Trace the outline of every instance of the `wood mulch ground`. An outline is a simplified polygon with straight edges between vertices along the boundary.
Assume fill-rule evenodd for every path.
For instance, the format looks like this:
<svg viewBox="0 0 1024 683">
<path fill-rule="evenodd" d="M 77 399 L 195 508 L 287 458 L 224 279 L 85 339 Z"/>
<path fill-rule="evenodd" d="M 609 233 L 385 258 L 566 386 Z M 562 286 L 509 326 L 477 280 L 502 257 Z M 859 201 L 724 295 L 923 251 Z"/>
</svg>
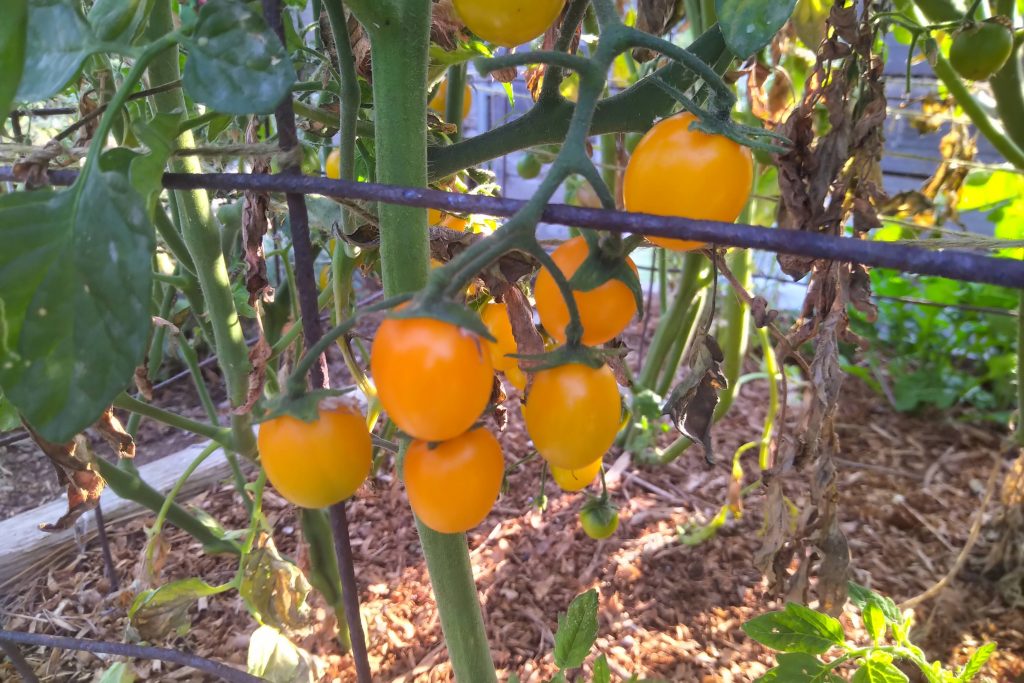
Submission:
<svg viewBox="0 0 1024 683">
<path fill-rule="evenodd" d="M 584 495 L 560 493 L 548 484 L 549 507 L 543 514 L 530 506 L 539 485 L 540 465 L 533 461 L 510 476 L 510 487 L 486 522 L 468 536 L 494 657 L 503 680 L 514 671 L 525 681 L 543 681 L 555 672 L 551 654 L 557 618 L 574 596 L 594 586 L 600 593 L 600 632 L 596 650 L 607 655 L 615 675 L 684 682 L 753 681 L 773 664 L 772 656 L 740 631 L 743 621 L 782 604 L 768 593 L 753 563 L 761 521 L 758 495 L 749 496 L 744 518 L 728 523 L 715 538 L 693 548 L 678 543 L 678 528 L 711 519 L 725 498 L 727 477 L 723 469 L 709 470 L 695 450 L 670 465 L 651 469 L 628 467 L 610 482 L 623 519 L 619 530 L 609 541 L 592 541 L 580 531 L 575 517 Z M 1003 435 L 996 430 L 963 424 L 948 415 L 909 416 L 898 414 L 854 380 L 848 380 L 838 430 L 845 458 L 840 468 L 841 511 L 851 544 L 856 580 L 900 600 L 919 594 L 944 575 L 965 542 Z M 360 490 L 349 511 L 372 668 L 381 681 L 446 681 L 451 679 L 429 582 L 402 487 L 388 470 Z M 145 540 L 146 515 L 111 528 L 114 559 L 125 589 L 110 595 L 95 541 L 73 549 L 36 574 L 0 589 L 0 624 L 4 628 L 108 640 L 124 640 L 133 578 Z M 984 534 L 959 578 L 937 598 L 917 608 L 916 640 L 931 657 L 958 664 L 978 645 L 994 639 L 1000 647 L 986 673 L 1001 683 L 1024 682 L 1024 614 L 1003 605 L 993 585 L 978 569 L 989 540 Z M 256 625 L 236 593 L 201 600 L 192 611 L 192 628 L 185 636 L 156 643 L 243 665 L 248 639 Z M 764 381 L 745 383 L 733 411 L 714 431 L 722 454 L 759 437 L 768 396 Z M 174 530 L 164 580 L 199 576 L 212 583 L 229 580 L 236 568 L 231 558 L 205 556 L 187 536 Z M 106 662 L 91 654 L 25 649 L 44 681 L 90 681 Z M 350 659 L 337 653 L 327 612 L 319 607 L 320 627 L 303 644 L 313 652 L 323 681 L 354 681 Z M 233 528 L 245 527 L 245 517 L 231 486 L 224 482 L 189 501 Z M 265 505 L 280 551 L 295 557 L 299 532 L 295 511 L 269 490 Z M 514 396 L 509 405 L 511 421 L 503 440 L 509 462 L 529 453 Z M 136 662 L 136 670 L 144 680 L 208 680 L 194 673 L 158 663 Z M 843 617 L 853 639 L 865 636 L 850 615 Z M 0 681 L 17 680 L 8 663 L 0 663 Z"/>
</svg>

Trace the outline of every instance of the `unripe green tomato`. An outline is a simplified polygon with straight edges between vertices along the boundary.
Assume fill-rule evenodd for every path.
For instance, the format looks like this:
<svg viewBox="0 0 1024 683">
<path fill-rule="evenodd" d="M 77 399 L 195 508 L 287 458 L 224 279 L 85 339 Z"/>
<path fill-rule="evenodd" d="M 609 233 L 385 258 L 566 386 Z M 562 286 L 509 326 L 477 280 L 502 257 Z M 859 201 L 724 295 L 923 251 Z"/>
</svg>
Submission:
<svg viewBox="0 0 1024 683">
<path fill-rule="evenodd" d="M 997 73 L 1009 59 L 1013 51 L 1013 32 L 997 20 L 988 20 L 961 30 L 954 38 L 950 49 L 949 60 L 955 71 L 963 78 L 978 81 L 987 80 Z"/>
<path fill-rule="evenodd" d="M 525 179 L 532 179 L 537 177 L 540 173 L 542 169 L 542 164 L 536 156 L 530 153 L 526 153 L 517 164 L 517 171 L 520 176 Z"/>
<path fill-rule="evenodd" d="M 619 517 L 618 512 L 612 504 L 605 498 L 591 498 L 583 507 L 579 514 L 580 523 L 587 536 L 596 540 L 607 539 L 617 530 L 619 523 Z"/>
</svg>

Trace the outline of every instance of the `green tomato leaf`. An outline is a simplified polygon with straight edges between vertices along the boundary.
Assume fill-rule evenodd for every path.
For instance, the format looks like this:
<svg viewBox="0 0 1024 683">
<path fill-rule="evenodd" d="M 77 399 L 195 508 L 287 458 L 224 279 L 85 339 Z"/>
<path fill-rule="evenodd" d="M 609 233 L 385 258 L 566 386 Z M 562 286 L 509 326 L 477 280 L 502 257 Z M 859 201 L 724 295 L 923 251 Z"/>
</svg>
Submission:
<svg viewBox="0 0 1024 683">
<path fill-rule="evenodd" d="M 5 121 L 9 113 L 21 80 L 25 59 L 28 10 L 28 0 L 8 0 L 5 4 L 4 21 L 0 22 L 0 122 Z"/>
<path fill-rule="evenodd" d="M 867 605 L 863 611 L 864 625 L 875 645 L 879 645 L 883 639 L 886 629 L 886 621 L 883 613 L 880 607 L 876 604 L 872 602 Z"/>
<path fill-rule="evenodd" d="M 4 395 L 2 389 L 0 389 L 0 432 L 4 432 L 12 430 L 21 426 L 21 423 L 16 409 Z"/>
<path fill-rule="evenodd" d="M 60 91 L 77 72 L 85 58 L 97 50 L 98 43 L 81 11 L 81 3 L 74 0 L 33 0 L 28 7 L 27 31 L 24 70 L 16 96 L 19 101 L 33 102 L 46 99 Z"/>
<path fill-rule="evenodd" d="M 593 664 L 592 683 L 611 683 L 611 676 L 609 667 L 606 656 L 602 654 L 595 659 Z"/>
<path fill-rule="evenodd" d="M 777 656 L 778 665 L 759 678 L 758 682 L 799 683 L 831 683 L 842 680 L 830 671 L 828 666 L 816 657 L 805 653 L 784 653 Z"/>
<path fill-rule="evenodd" d="M 88 21 L 97 37 L 103 41 L 130 45 L 149 14 L 154 0 L 96 0 L 88 14 Z"/>
<path fill-rule="evenodd" d="M 62 444 L 94 422 L 127 384 L 144 355 L 150 327 L 151 257 L 156 243 L 141 199 L 123 175 L 96 169 L 84 172 L 72 187 L 63 191 L 41 190 L 0 195 L 0 240 L 5 246 L 0 252 L 0 381 L 8 398 L 45 439 Z"/>
<path fill-rule="evenodd" d="M 239 0 L 221 0 L 205 4 L 200 11 L 195 33 L 186 42 L 189 52 L 183 79 L 184 85 L 193 99 L 219 112 L 231 114 L 269 114 L 288 94 L 297 77 L 288 55 L 277 36 L 268 28 L 260 14 Z"/>
<path fill-rule="evenodd" d="M 820 654 L 844 642 L 844 634 L 842 626 L 838 620 L 795 603 L 787 603 L 785 610 L 772 612 L 754 618 L 742 625 L 743 630 L 756 641 L 773 649 L 785 652 L 795 652 L 811 654 Z"/>
<path fill-rule="evenodd" d="M 957 675 L 957 682 L 968 683 L 973 680 L 985 665 L 995 651 L 997 646 L 993 641 L 980 647 L 973 652 L 970 658 L 961 671 Z"/>
<path fill-rule="evenodd" d="M 109 666 L 105 671 L 100 674 L 95 683 L 135 683 L 136 679 L 136 675 L 130 664 L 123 662 L 118 662 Z"/>
<path fill-rule="evenodd" d="M 582 665 L 596 638 L 598 629 L 597 615 L 598 605 L 598 594 L 594 588 L 574 598 L 566 613 L 559 615 L 557 631 L 555 635 L 554 660 L 557 666 L 562 670 L 576 668 Z"/>
<path fill-rule="evenodd" d="M 129 168 L 129 178 L 136 191 L 145 199 L 149 216 L 156 208 L 157 199 L 162 189 L 162 177 L 168 160 L 175 147 L 174 140 L 178 134 L 181 120 L 180 114 L 158 114 L 146 122 L 136 121 L 133 125 L 133 130 L 137 138 L 150 150 L 149 154 L 140 155 L 131 161 Z"/>
<path fill-rule="evenodd" d="M 907 683 L 910 679 L 890 662 L 883 659 L 867 659 L 854 674 L 850 683 Z"/>
<path fill-rule="evenodd" d="M 792 14 L 797 0 L 715 0 L 715 5 L 721 31 L 727 46 L 733 54 L 743 60 L 768 45 Z"/>
</svg>

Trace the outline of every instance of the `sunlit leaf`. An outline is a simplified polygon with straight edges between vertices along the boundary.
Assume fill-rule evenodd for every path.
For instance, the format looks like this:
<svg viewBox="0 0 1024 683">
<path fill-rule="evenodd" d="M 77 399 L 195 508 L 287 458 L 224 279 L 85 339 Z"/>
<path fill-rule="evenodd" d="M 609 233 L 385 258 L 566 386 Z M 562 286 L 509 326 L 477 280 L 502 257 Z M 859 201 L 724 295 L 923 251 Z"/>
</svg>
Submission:
<svg viewBox="0 0 1024 683">
<path fill-rule="evenodd" d="M 598 595 L 596 590 L 592 589 L 574 598 L 567 612 L 559 615 L 557 631 L 555 635 L 554 658 L 556 665 L 561 669 L 569 669 L 581 666 L 596 639 L 598 627 L 597 617 Z"/>
<path fill-rule="evenodd" d="M 785 611 L 775 611 L 754 618 L 742 625 L 743 630 L 756 641 L 771 648 L 785 652 L 797 652 L 811 654 L 821 654 L 844 642 L 844 634 L 842 626 L 836 619 L 795 603 L 787 603 Z"/>
<path fill-rule="evenodd" d="M 268 626 L 261 626 L 250 637 L 247 664 L 248 673 L 258 676 L 270 683 L 312 683 L 314 679 L 312 661 L 308 652 L 295 645 L 277 630 Z"/>
<path fill-rule="evenodd" d="M 797 0 L 715 0 L 716 12 L 724 39 L 731 52 L 739 58 L 744 59 L 768 45 L 792 14 Z"/>
</svg>

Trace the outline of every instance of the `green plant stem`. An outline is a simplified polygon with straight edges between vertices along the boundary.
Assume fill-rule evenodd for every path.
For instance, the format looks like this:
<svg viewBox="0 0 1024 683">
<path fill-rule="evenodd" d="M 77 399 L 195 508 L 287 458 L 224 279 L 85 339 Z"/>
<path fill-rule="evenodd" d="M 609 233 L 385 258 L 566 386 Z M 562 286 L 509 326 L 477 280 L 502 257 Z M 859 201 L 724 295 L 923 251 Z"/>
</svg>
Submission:
<svg viewBox="0 0 1024 683">
<path fill-rule="evenodd" d="M 769 332 L 767 327 L 762 327 L 757 330 L 759 341 L 762 349 L 764 364 L 769 386 L 769 403 L 761 438 L 759 450 L 759 466 L 762 471 L 768 470 L 771 466 L 771 458 L 770 447 L 775 418 L 778 413 L 780 401 L 778 380 L 779 368 L 776 355 L 772 346 Z"/>
<path fill-rule="evenodd" d="M 1019 148 L 1024 149 L 1024 96 L 1022 66 L 1019 40 L 1015 40 L 1013 53 L 1006 63 L 989 81 L 996 103 L 996 107 L 1006 132 Z M 1006 16 L 1013 22 L 1018 18 L 1015 0 L 995 0 L 995 14 Z"/>
<path fill-rule="evenodd" d="M 97 459 L 98 469 L 112 490 L 124 499 L 134 501 L 155 512 L 159 512 L 163 506 L 165 498 L 163 494 L 149 486 L 135 474 L 130 473 L 103 459 Z M 172 504 L 166 514 L 167 521 L 188 533 L 202 544 L 208 553 L 228 553 L 237 554 L 241 551 L 237 543 L 216 536 L 207 524 L 201 522 L 177 504 Z"/>
<path fill-rule="evenodd" d="M 727 413 L 735 398 L 738 389 L 737 381 L 742 371 L 742 366 L 749 344 L 751 321 L 750 310 L 735 293 L 726 293 L 725 302 L 721 302 L 722 340 L 721 346 L 725 357 L 723 371 L 729 386 L 720 393 L 720 401 L 715 411 L 715 420 L 719 419 Z M 752 286 L 753 251 L 744 249 L 735 251 L 725 257 L 730 268 L 737 279 L 748 292 Z"/>
<path fill-rule="evenodd" d="M 303 536 L 309 548 L 310 564 L 309 581 L 323 596 L 335 613 L 338 632 L 338 640 L 345 652 L 352 650 L 351 634 L 348 626 L 344 607 L 340 574 L 329 520 L 325 510 L 302 508 L 300 512 Z M 330 4 L 331 0 L 325 0 Z"/>
<path fill-rule="evenodd" d="M 642 388 L 653 389 L 662 368 L 666 356 L 680 332 L 687 311 L 693 304 L 700 272 L 705 264 L 701 254 L 691 253 L 684 256 L 680 283 L 676 295 L 667 311 L 663 311 L 654 335 L 643 367 L 637 379 L 638 386 Z"/>
<path fill-rule="evenodd" d="M 340 161 L 339 168 L 340 178 L 344 180 L 355 180 L 355 157 L 358 119 L 358 115 L 361 104 L 361 93 L 342 0 L 325 0 L 325 5 L 329 18 L 339 63 L 338 67 L 340 76 L 340 114 L 339 145 Z M 354 228 L 352 212 L 343 205 L 341 209 L 343 231 L 349 235 Z M 339 266 L 334 254 L 332 258 L 335 267 Z"/>
<path fill-rule="evenodd" d="M 166 496 L 153 525 L 153 530 L 155 534 L 159 534 L 167 517 L 169 511 L 181 489 L 187 481 L 201 464 L 209 457 L 222 447 L 216 443 L 210 443 L 207 447 L 203 449 L 191 463 L 187 466 Z"/>
<path fill-rule="evenodd" d="M 565 140 L 574 111 L 573 105 L 563 98 L 553 96 L 537 103 L 526 115 L 496 128 L 452 145 L 433 147 L 429 150 L 430 179 L 443 178 L 462 169 L 523 149 L 544 144 L 560 143 Z M 675 100 L 653 82 L 656 77 L 684 91 L 699 79 L 693 72 L 679 64 L 673 63 L 662 68 L 620 93 L 601 100 L 594 111 L 588 134 L 595 135 L 619 132 L 643 132 L 650 128 L 655 119 L 672 111 L 676 105 Z M 716 25 L 700 36 L 688 49 L 708 65 L 715 64 L 727 49 L 719 29 Z"/>
<path fill-rule="evenodd" d="M 710 302 L 710 292 L 706 289 L 704 292 L 695 294 L 694 301 L 687 311 L 684 320 L 676 331 L 671 347 L 662 364 L 660 377 L 654 390 L 658 395 L 665 396 L 670 392 L 672 384 L 676 377 L 676 373 L 684 355 L 691 346 L 698 330 L 696 322 L 702 318 L 705 308 Z M 702 285 L 697 285 L 699 290 Z"/>
<path fill-rule="evenodd" d="M 134 398 L 124 393 L 113 400 L 113 406 L 139 414 L 176 428 L 208 438 L 229 450 L 233 449 L 233 432 L 228 429 L 193 420 L 162 409 Z"/>
<path fill-rule="evenodd" d="M 250 367 L 248 352 L 234 300 L 225 260 L 221 248 L 219 227 L 210 210 L 210 198 L 204 189 L 177 192 L 177 202 L 181 217 L 182 236 L 194 263 L 211 324 L 219 363 L 225 378 L 230 405 L 234 408 L 244 405 L 247 399 Z M 156 84 L 180 80 L 179 51 L 176 44 L 161 53 L 149 66 L 150 80 Z M 236 451 L 247 457 L 255 457 L 256 447 L 251 415 L 232 413 L 232 426 Z M 150 18 L 149 32 L 151 37 L 163 36 L 173 29 L 172 10 L 169 2 L 162 0 L 154 5 Z M 187 111 L 180 88 L 153 95 L 156 112 L 163 113 Z M 186 173 L 202 173 L 200 161 L 194 157 L 174 157 L 170 163 L 173 170 Z M 195 147 L 192 131 L 180 133 L 176 141 L 177 148 Z"/>
<path fill-rule="evenodd" d="M 445 107 L 445 117 L 446 121 L 456 126 L 456 132 L 452 136 L 452 141 L 457 141 L 461 136 L 463 125 L 464 89 L 466 78 L 466 65 L 464 64 L 450 66 L 447 71 L 447 89 Z"/>
<path fill-rule="evenodd" d="M 429 33 L 431 0 L 407 0 L 401 3 L 371 3 L 361 0 L 349 4 L 370 34 L 374 76 L 373 82 L 376 122 L 377 175 L 380 182 L 422 187 L 427 185 L 425 116 Z M 417 525 L 455 678 L 470 683 L 486 683 L 497 680 L 482 619 L 465 536 L 436 533 L 417 520 Z M 382 204 L 379 209 L 381 241 L 380 249 L 385 295 L 391 297 L 420 289 L 426 284 L 429 265 L 428 235 L 425 210 Z M 395 4 L 400 4 L 399 14 L 386 16 L 396 11 Z"/>
</svg>

